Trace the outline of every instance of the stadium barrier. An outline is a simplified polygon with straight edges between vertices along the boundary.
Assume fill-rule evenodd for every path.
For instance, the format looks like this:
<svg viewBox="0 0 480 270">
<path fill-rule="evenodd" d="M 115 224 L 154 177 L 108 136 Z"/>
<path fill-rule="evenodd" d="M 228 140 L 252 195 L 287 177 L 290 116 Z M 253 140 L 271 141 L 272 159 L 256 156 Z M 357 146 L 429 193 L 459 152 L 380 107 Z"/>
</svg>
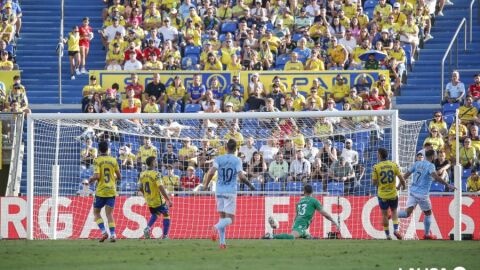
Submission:
<svg viewBox="0 0 480 270">
<path fill-rule="evenodd" d="M 290 232 L 295 214 L 295 203 L 299 200 L 299 196 L 238 196 L 236 220 L 227 234 L 228 238 L 246 239 L 259 238 L 271 229 L 268 224 L 268 217 L 273 216 L 279 221 L 280 227 L 275 233 L 286 233 Z M 325 210 L 333 213 L 333 217 L 340 220 L 342 237 L 360 239 L 382 239 L 384 235 L 377 198 L 365 196 L 359 197 L 318 196 Z M 216 213 L 215 200 L 213 196 L 180 196 L 173 197 L 174 207 L 170 208 L 172 224 L 169 236 L 174 239 L 200 239 L 209 237 L 210 227 L 218 221 Z M 59 204 L 58 229 L 57 237 L 71 239 L 100 237 L 100 233 L 94 220 L 92 207 L 83 207 L 93 204 L 93 197 L 58 197 Z M 143 230 L 147 223 L 150 214 L 143 197 L 131 197 L 121 196 L 117 198 L 114 214 L 117 226 L 117 236 L 121 238 L 139 238 L 143 236 Z M 0 202 L 0 228 L 2 237 L 12 239 L 26 238 L 27 202 L 26 197 L 1 197 Z M 439 239 L 449 239 L 449 235 L 453 230 L 454 215 L 453 196 L 432 196 L 433 216 L 431 230 Z M 473 234 L 475 239 L 479 239 L 480 233 L 480 196 L 464 196 L 462 200 L 463 210 L 463 233 Z M 34 220 L 34 238 L 49 238 L 48 234 L 52 209 L 51 197 L 35 196 L 34 211 L 39 213 Z M 325 238 L 333 228 L 328 220 L 316 215 L 309 230 L 314 237 Z M 423 216 L 418 206 L 414 213 L 415 219 L 408 220 L 406 236 L 423 235 Z M 153 230 L 153 235 L 158 238 L 161 234 L 161 222 L 157 222 Z"/>
<path fill-rule="evenodd" d="M 235 75 L 239 76 L 240 82 L 246 89 L 252 75 L 258 73 L 261 82 L 266 86 L 268 91 L 275 76 L 279 76 L 282 83 L 289 87 L 295 83 L 299 91 L 305 94 L 310 94 L 310 87 L 314 79 L 318 79 L 321 87 L 327 92 L 331 92 L 335 78 L 338 74 L 342 75 L 346 80 L 346 84 L 352 86 L 356 84 L 361 74 L 366 74 L 369 82 L 372 83 L 376 81 L 381 74 L 384 74 L 389 82 L 388 70 L 362 70 L 344 71 L 332 70 L 319 72 L 299 71 L 295 72 L 289 71 L 284 71 L 280 72 L 276 71 L 236 71 L 232 72 L 228 71 L 158 71 L 161 75 L 161 80 L 167 87 L 178 74 L 182 79 L 185 87 L 191 84 L 194 74 L 202 74 L 202 81 L 206 86 L 210 85 L 212 78 L 217 77 L 222 90 L 225 91 Z M 140 83 L 145 86 L 154 79 L 152 77 L 154 71 L 135 71 L 137 72 L 125 71 L 89 70 L 90 76 L 95 75 L 100 85 L 105 90 L 111 87 L 113 83 L 118 83 L 121 92 L 125 92 L 125 88 L 131 81 L 131 74 L 134 73 L 138 75 Z M 245 98 L 248 98 L 248 94 L 245 90 Z"/>
</svg>

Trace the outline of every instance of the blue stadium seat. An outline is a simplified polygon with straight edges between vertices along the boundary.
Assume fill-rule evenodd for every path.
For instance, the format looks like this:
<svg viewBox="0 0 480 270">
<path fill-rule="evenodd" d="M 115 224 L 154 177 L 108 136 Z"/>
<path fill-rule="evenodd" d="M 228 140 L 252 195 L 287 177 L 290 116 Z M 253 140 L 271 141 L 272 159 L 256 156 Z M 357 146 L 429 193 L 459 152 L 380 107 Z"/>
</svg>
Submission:
<svg viewBox="0 0 480 270">
<path fill-rule="evenodd" d="M 267 129 L 259 129 L 258 132 L 258 137 L 261 138 L 269 138 L 271 134 L 271 130 Z"/>
<path fill-rule="evenodd" d="M 340 111 L 343 111 L 343 104 L 344 103 L 340 102 L 335 104 L 335 108 Z"/>
<path fill-rule="evenodd" d="M 138 188 L 137 183 L 138 182 L 132 182 L 128 181 L 127 183 L 126 181 L 121 183 L 121 190 L 120 188 L 121 193 L 125 192 L 127 193 L 131 193 L 136 192 Z"/>
<path fill-rule="evenodd" d="M 181 64 L 183 69 L 188 70 L 195 70 L 197 69 L 196 64 L 197 66 L 199 57 L 192 55 L 190 55 L 183 58 L 182 57 L 182 62 Z"/>
<path fill-rule="evenodd" d="M 455 120 L 455 115 L 446 115 L 445 117 L 444 115 L 444 120 L 447 124 L 449 127 Z"/>
<path fill-rule="evenodd" d="M 364 4 L 364 10 L 368 9 L 372 9 L 373 7 L 373 10 L 378 3 L 378 1 L 376 0 L 367 0 Z M 372 19 L 371 17 L 370 19 Z"/>
<path fill-rule="evenodd" d="M 246 118 L 248 119 L 243 119 L 242 122 L 242 127 L 247 128 L 255 127 L 255 128 L 259 126 L 259 124 L 258 119 L 254 119 Z"/>
<path fill-rule="evenodd" d="M 229 33 L 227 32 L 234 33 L 237 29 L 237 23 L 233 22 L 226 22 L 222 24 L 221 29 L 221 33 Z"/>
<path fill-rule="evenodd" d="M 442 110 L 444 115 L 454 115 L 456 111 L 459 107 L 460 105 L 457 103 L 448 103 L 443 105 Z"/>
<path fill-rule="evenodd" d="M 467 182 L 469 176 L 470 178 L 471 173 L 471 169 L 464 169 L 462 173 L 462 191 L 465 192 L 467 191 Z"/>
<path fill-rule="evenodd" d="M 194 46 L 190 45 L 185 47 L 185 56 L 199 56 L 201 52 L 201 47 L 199 46 Z"/>
<path fill-rule="evenodd" d="M 274 25 L 269 21 L 270 22 L 267 22 L 265 26 L 267 30 L 273 30 L 274 29 Z"/>
<path fill-rule="evenodd" d="M 195 175 L 199 177 L 201 181 L 203 181 L 204 173 L 203 169 L 197 168 L 195 171 Z"/>
<path fill-rule="evenodd" d="M 374 8 L 369 8 L 364 10 L 364 14 L 366 14 L 370 19 L 373 18 L 374 12 Z"/>
<path fill-rule="evenodd" d="M 344 149 L 344 145 L 346 145 L 342 142 L 335 142 L 334 145 L 336 149 L 342 151 Z"/>
<path fill-rule="evenodd" d="M 405 44 L 401 47 L 404 49 L 407 63 L 407 70 L 411 71 L 412 69 L 412 60 L 411 62 L 412 56 L 412 45 L 410 44 Z"/>
<path fill-rule="evenodd" d="M 303 189 L 303 183 L 301 182 L 288 182 L 286 185 L 286 191 L 299 192 L 301 192 Z"/>
<path fill-rule="evenodd" d="M 245 138 L 252 136 L 255 137 L 257 132 L 258 131 L 254 128 L 244 128 L 240 131 L 241 133 L 244 137 Z"/>
<path fill-rule="evenodd" d="M 290 56 L 287 54 L 283 54 L 278 56 L 277 55 L 276 61 L 275 63 L 276 67 L 283 66 L 290 60 Z"/>
<path fill-rule="evenodd" d="M 362 151 L 362 153 L 365 149 L 365 143 L 361 142 L 353 142 L 352 149 L 358 151 L 358 152 Z"/>
<path fill-rule="evenodd" d="M 303 35 L 302 33 L 295 33 L 294 35 L 293 33 L 292 40 L 292 41 L 297 42 L 301 37 L 302 39 Z"/>
<path fill-rule="evenodd" d="M 185 112 L 188 113 L 196 113 L 202 110 L 201 105 L 199 104 L 186 104 L 185 108 Z"/>
<path fill-rule="evenodd" d="M 312 187 L 314 192 L 323 192 L 323 183 L 320 181 L 314 181 L 310 183 Z"/>
<path fill-rule="evenodd" d="M 222 42 L 223 43 L 226 39 L 226 35 L 224 34 L 220 34 L 218 38 L 220 42 Z"/>
<path fill-rule="evenodd" d="M 445 190 L 445 185 L 444 185 L 441 183 L 435 181 L 433 182 L 432 183 L 430 188 L 430 192 L 444 192 Z"/>
<path fill-rule="evenodd" d="M 323 147 L 323 143 L 319 141 L 314 141 L 313 143 L 314 147 L 320 148 L 319 149 Z"/>
<path fill-rule="evenodd" d="M 282 191 L 282 183 L 278 182 L 269 182 L 265 184 L 265 191 Z"/>
<path fill-rule="evenodd" d="M 313 136 L 314 135 L 314 131 L 313 128 L 302 128 L 300 131 L 304 136 L 309 137 Z"/>
<path fill-rule="evenodd" d="M 335 196 L 343 196 L 344 192 L 344 183 L 342 182 L 332 181 L 328 183 L 327 184 L 327 191 L 330 195 Z"/>
</svg>

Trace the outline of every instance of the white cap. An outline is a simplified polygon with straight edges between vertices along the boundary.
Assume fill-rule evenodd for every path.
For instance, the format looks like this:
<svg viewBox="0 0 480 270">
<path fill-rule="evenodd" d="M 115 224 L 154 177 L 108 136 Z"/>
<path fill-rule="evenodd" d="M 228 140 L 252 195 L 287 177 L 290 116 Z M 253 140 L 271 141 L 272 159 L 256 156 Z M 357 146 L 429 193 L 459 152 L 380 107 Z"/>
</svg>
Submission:
<svg viewBox="0 0 480 270">
<path fill-rule="evenodd" d="M 231 106 L 232 107 L 233 107 L 233 103 L 231 102 L 227 102 L 226 104 L 225 102 L 225 107 Z"/>
<path fill-rule="evenodd" d="M 400 6 L 401 6 L 399 2 L 395 2 L 393 5 L 394 8 L 400 8 Z"/>
<path fill-rule="evenodd" d="M 345 142 L 346 143 L 350 142 L 351 144 L 352 142 L 352 140 L 350 139 L 346 139 Z"/>
</svg>

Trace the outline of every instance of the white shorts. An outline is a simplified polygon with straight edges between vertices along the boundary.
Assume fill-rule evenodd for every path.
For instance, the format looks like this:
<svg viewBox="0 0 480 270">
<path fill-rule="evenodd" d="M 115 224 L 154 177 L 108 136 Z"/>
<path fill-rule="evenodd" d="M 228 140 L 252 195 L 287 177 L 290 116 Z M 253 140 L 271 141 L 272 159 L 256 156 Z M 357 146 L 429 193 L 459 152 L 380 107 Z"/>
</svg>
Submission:
<svg viewBox="0 0 480 270">
<path fill-rule="evenodd" d="M 225 213 L 234 215 L 236 210 L 236 194 L 217 194 L 216 196 L 217 210 L 219 212 L 223 212 Z"/>
<path fill-rule="evenodd" d="M 420 207 L 422 211 L 427 211 L 432 209 L 430 200 L 429 195 L 422 195 L 413 193 L 409 193 L 409 195 L 407 201 L 407 208 L 414 207 L 418 204 Z"/>
</svg>

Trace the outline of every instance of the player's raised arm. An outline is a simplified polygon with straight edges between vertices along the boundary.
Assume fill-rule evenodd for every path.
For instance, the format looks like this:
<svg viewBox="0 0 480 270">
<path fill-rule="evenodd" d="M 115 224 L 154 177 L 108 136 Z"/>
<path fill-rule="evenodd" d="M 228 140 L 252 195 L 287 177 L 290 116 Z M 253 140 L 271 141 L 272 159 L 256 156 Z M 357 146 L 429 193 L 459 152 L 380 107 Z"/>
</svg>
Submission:
<svg viewBox="0 0 480 270">
<path fill-rule="evenodd" d="M 438 172 L 434 172 L 430 174 L 435 181 L 439 182 L 448 187 L 451 189 L 457 189 L 453 186 L 455 185 L 452 185 L 447 182 L 436 173 Z"/>
<path fill-rule="evenodd" d="M 203 189 L 206 190 L 207 187 L 208 189 L 208 186 L 211 180 L 215 174 L 217 170 L 216 166 L 212 166 L 208 171 L 206 177 Z M 215 162 L 214 163 L 215 165 Z"/>
</svg>

